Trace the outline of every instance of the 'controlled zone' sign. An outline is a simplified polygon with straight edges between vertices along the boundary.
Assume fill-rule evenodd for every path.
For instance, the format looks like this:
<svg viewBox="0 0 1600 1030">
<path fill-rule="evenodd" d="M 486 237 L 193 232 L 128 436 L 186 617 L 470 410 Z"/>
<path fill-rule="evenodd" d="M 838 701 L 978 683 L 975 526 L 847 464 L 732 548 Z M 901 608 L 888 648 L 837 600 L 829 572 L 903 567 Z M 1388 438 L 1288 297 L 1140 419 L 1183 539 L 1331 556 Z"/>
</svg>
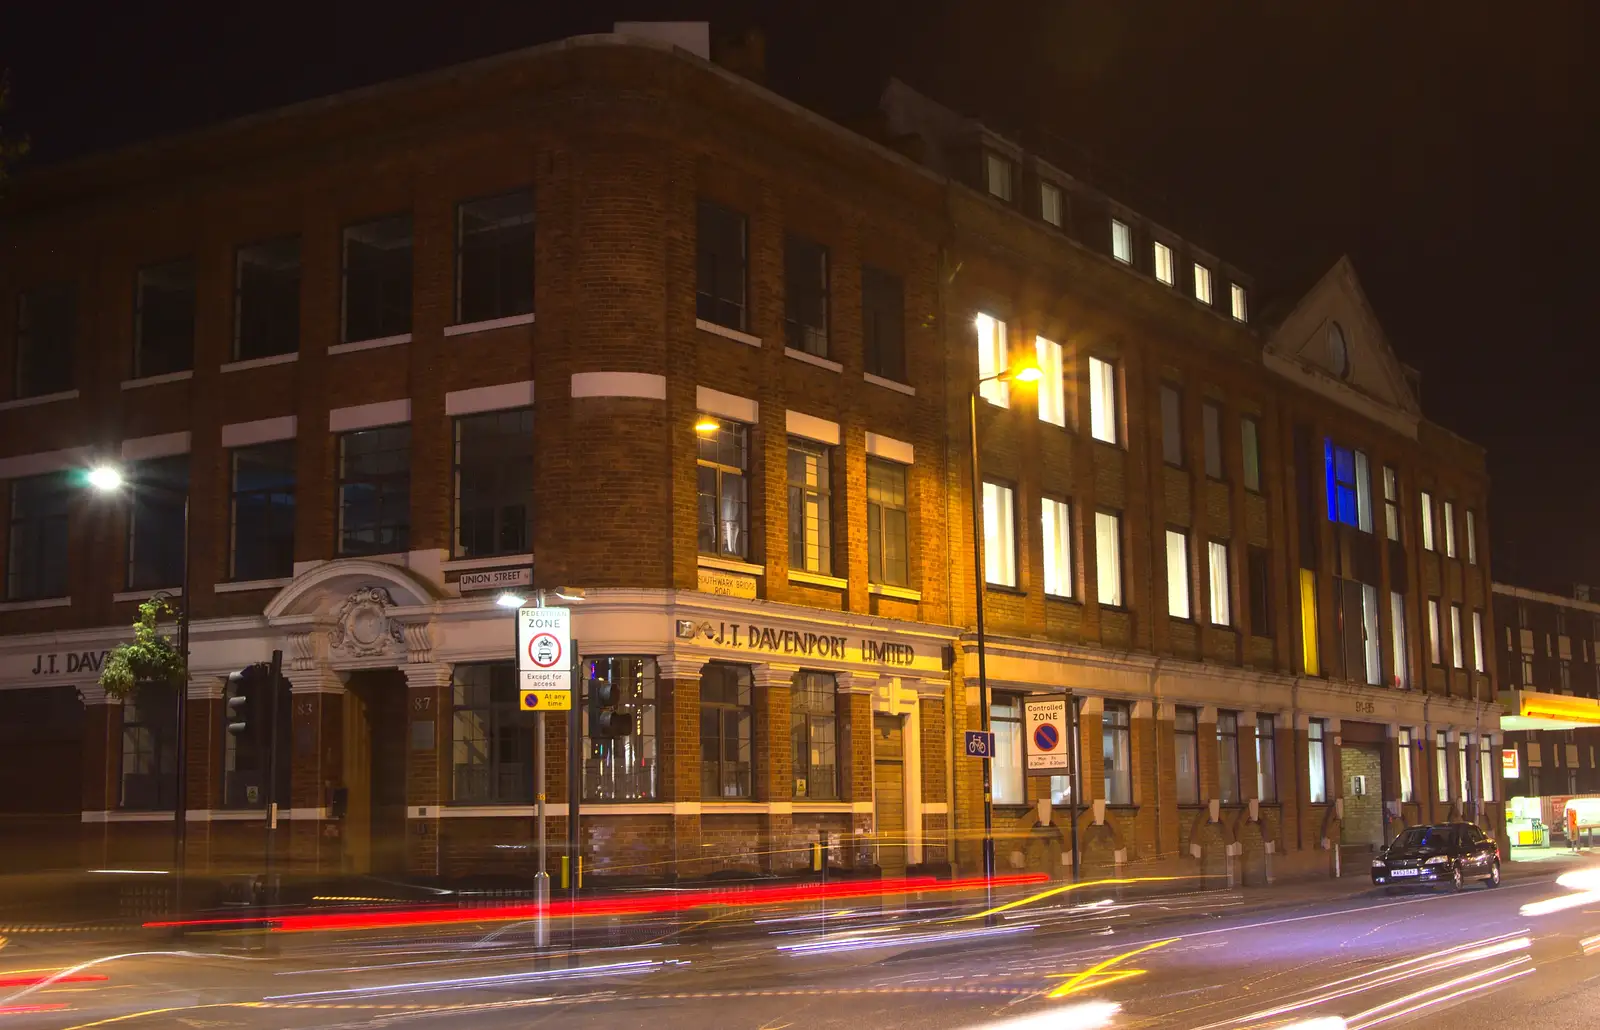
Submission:
<svg viewBox="0 0 1600 1030">
<path fill-rule="evenodd" d="M 1066 700 L 1060 697 L 1049 699 L 1026 699 L 1024 705 L 1025 713 L 1024 720 L 1027 772 L 1069 769 L 1067 734 Z"/>
<path fill-rule="evenodd" d="M 517 645 L 521 710 L 570 710 L 572 706 L 571 610 L 563 607 L 546 608 L 519 608 L 517 619 Z"/>
</svg>

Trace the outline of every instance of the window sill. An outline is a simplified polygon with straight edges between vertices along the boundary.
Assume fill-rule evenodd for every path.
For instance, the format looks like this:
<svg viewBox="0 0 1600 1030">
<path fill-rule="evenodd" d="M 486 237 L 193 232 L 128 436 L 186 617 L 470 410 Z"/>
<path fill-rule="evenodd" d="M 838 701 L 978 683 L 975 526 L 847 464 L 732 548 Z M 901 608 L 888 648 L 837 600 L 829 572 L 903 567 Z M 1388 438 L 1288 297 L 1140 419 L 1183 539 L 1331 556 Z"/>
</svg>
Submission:
<svg viewBox="0 0 1600 1030">
<path fill-rule="evenodd" d="M 327 351 L 328 355 L 334 355 L 382 348 L 410 343 L 412 339 L 412 333 L 408 332 L 402 334 L 359 341 L 347 342 L 329 346 Z"/>
<path fill-rule="evenodd" d="M 863 373 L 863 379 L 867 383 L 881 387 L 910 396 L 916 396 L 916 391 L 913 386 L 869 373 Z"/>
<path fill-rule="evenodd" d="M 921 602 L 922 596 L 919 590 L 883 584 L 869 584 L 868 591 L 870 595 L 880 596 L 900 600 L 916 602 Z"/>
<path fill-rule="evenodd" d="M 460 572 L 520 565 L 532 565 L 534 556 L 530 553 L 464 559 L 453 559 L 440 563 L 441 570 L 447 572 Z"/>
<path fill-rule="evenodd" d="M 698 559 L 698 567 L 708 568 L 754 576 L 764 576 L 765 567 L 738 560 L 720 558 L 712 556 L 700 555 Z"/>
<path fill-rule="evenodd" d="M 843 367 L 841 363 L 803 351 L 792 348 L 786 347 L 784 352 L 787 357 L 837 373 L 841 373 Z"/>
<path fill-rule="evenodd" d="M 1121 453 L 1125 451 L 1120 440 L 1106 440 L 1096 437 L 1091 434 L 1091 439 L 1093 443 L 1100 446 Z"/>
<path fill-rule="evenodd" d="M 986 593 L 993 593 L 1010 596 L 1023 597 L 1027 596 L 1027 591 L 1018 587 L 1001 584 L 992 583 L 985 581 L 985 587 Z"/>
<path fill-rule="evenodd" d="M 845 579 L 808 571 L 791 569 L 788 573 L 788 578 L 790 582 L 824 587 L 841 590 L 848 589 L 848 581 Z"/>
<path fill-rule="evenodd" d="M 299 351 L 291 351 L 283 353 L 248 359 L 241 359 L 225 363 L 220 368 L 221 373 L 226 373 L 298 362 Z"/>
<path fill-rule="evenodd" d="M 181 587 L 173 587 L 169 588 L 161 588 L 130 590 L 113 593 L 112 599 L 114 603 L 141 601 L 147 600 L 159 595 L 165 595 L 171 597 L 181 597 L 183 592 Z"/>
<path fill-rule="evenodd" d="M 1074 596 L 1068 595 L 1062 595 L 1046 593 L 1044 597 L 1047 602 L 1054 602 L 1081 606 L 1082 602 Z"/>
<path fill-rule="evenodd" d="M 122 390 L 126 391 L 146 387 L 190 380 L 193 376 L 193 369 L 169 373 L 135 378 L 122 381 L 120 385 Z"/>
<path fill-rule="evenodd" d="M 466 335 L 523 325 L 529 325 L 535 323 L 535 313 L 527 313 L 445 326 L 442 334 L 447 337 Z"/>
<path fill-rule="evenodd" d="M 1122 613 L 1128 613 L 1132 610 L 1128 606 L 1121 604 L 1114 604 L 1102 602 L 1098 607 L 1103 611 L 1108 611 Z"/>
<path fill-rule="evenodd" d="M 762 346 L 761 338 L 745 332 L 702 319 L 697 318 L 695 323 L 698 330 L 757 348 Z"/>
<path fill-rule="evenodd" d="M 234 581 L 214 584 L 213 593 L 234 593 L 273 589 L 279 589 L 292 583 L 292 577 L 283 577 L 266 579 Z"/>
<path fill-rule="evenodd" d="M 63 607 L 70 607 L 72 603 L 72 597 L 63 597 L 9 601 L 0 603 L 0 612 L 6 612 Z"/>
<path fill-rule="evenodd" d="M 75 400 L 79 398 L 81 392 L 75 388 L 70 390 L 19 398 L 0 403 L 0 411 L 12 410 L 42 405 L 67 400 Z"/>
</svg>

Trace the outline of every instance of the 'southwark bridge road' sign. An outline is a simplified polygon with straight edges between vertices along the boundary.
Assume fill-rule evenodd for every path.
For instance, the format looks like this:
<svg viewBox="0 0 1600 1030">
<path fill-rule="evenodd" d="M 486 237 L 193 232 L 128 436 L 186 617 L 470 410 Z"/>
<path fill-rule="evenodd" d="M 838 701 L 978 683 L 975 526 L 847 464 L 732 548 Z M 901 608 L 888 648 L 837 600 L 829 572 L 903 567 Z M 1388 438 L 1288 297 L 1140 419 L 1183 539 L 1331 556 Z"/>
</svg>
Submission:
<svg viewBox="0 0 1600 1030">
<path fill-rule="evenodd" d="M 570 609 L 562 607 L 547 608 L 522 608 L 518 610 L 517 643 L 522 710 L 571 710 L 572 704 Z"/>
</svg>

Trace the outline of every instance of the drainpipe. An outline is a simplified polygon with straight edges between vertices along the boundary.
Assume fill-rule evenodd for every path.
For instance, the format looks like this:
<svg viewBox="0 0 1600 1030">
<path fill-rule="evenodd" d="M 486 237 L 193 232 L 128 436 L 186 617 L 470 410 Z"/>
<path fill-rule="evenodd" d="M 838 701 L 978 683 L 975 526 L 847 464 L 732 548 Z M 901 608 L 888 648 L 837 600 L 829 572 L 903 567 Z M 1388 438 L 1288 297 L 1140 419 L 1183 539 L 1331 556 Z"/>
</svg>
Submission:
<svg viewBox="0 0 1600 1030">
<path fill-rule="evenodd" d="M 1296 676 L 1291 689 L 1291 721 L 1290 725 L 1291 757 L 1295 772 L 1293 782 L 1295 787 L 1297 816 L 1296 823 L 1296 833 L 1297 849 L 1303 852 L 1305 848 L 1304 839 L 1305 813 L 1302 809 L 1309 808 L 1309 772 L 1304 766 L 1298 746 L 1298 715 L 1299 711 L 1298 696 L 1301 678 Z M 1301 786 L 1303 776 L 1307 788 L 1302 795 Z"/>
<path fill-rule="evenodd" d="M 1155 801 L 1154 805 L 1156 854 L 1158 859 L 1163 853 L 1162 813 L 1160 785 L 1161 781 L 1161 744 L 1159 734 L 1159 710 L 1161 694 L 1159 686 L 1159 677 L 1163 660 L 1158 656 L 1155 660 L 1150 673 L 1150 690 L 1152 698 L 1152 717 L 1153 749 L 1155 765 L 1154 788 Z"/>
</svg>

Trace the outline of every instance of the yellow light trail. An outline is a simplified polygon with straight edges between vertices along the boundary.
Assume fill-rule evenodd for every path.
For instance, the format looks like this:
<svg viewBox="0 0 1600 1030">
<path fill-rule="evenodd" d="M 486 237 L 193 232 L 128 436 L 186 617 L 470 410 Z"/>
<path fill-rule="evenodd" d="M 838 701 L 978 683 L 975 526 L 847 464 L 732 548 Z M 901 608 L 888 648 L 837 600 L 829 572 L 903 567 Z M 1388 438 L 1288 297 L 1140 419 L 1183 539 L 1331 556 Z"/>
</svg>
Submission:
<svg viewBox="0 0 1600 1030">
<path fill-rule="evenodd" d="M 980 919 L 1041 901 L 1060 894 L 1089 887 L 1111 885 L 1122 885 L 1142 883 L 1169 882 L 1189 877 L 1167 876 L 1161 877 L 1114 878 L 1068 884 L 1051 888 L 1028 897 L 1016 900 L 970 915 L 959 917 L 956 921 Z"/>
<path fill-rule="evenodd" d="M 1107 959 L 1076 974 L 1056 974 L 1067 976 L 1065 982 L 1048 992 L 1046 997 L 1055 999 L 1107 985 L 1145 973 L 1143 969 L 1128 969 L 1107 973 L 1110 968 L 1138 954 L 1159 948 L 1181 939 L 1176 937 L 1147 944 Z"/>
</svg>

